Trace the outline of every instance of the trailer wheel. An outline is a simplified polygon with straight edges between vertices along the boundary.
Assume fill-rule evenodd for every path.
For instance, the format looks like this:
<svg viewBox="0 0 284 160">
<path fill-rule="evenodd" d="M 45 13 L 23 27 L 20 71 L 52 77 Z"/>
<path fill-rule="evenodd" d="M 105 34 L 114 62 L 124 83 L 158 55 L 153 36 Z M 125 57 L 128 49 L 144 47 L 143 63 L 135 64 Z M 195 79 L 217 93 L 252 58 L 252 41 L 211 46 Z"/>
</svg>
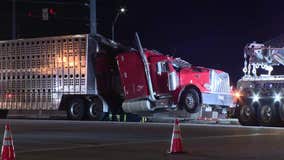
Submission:
<svg viewBox="0 0 284 160">
<path fill-rule="evenodd" d="M 279 117 L 277 113 L 277 111 L 275 105 L 271 104 L 264 104 L 263 106 L 259 107 L 258 111 L 259 115 L 259 120 L 261 125 L 267 126 L 276 125 L 279 121 Z"/>
<path fill-rule="evenodd" d="M 97 99 L 94 99 L 94 101 L 88 102 L 87 105 L 87 115 L 88 119 L 93 120 L 103 120 L 105 118 L 106 114 L 106 113 L 103 112 L 103 104 L 99 98 L 95 98 Z"/>
<path fill-rule="evenodd" d="M 68 116 L 69 119 L 72 120 L 81 120 L 83 119 L 85 114 L 84 101 L 81 99 L 75 99 L 71 100 L 68 106 L 67 112 Z"/>
<path fill-rule="evenodd" d="M 200 99 L 198 92 L 194 89 L 189 89 L 185 90 L 182 96 L 181 103 L 185 110 L 190 113 L 195 113 L 199 112 L 201 108 Z"/>
<path fill-rule="evenodd" d="M 253 125 L 257 125 L 256 112 L 254 107 L 250 105 L 242 105 L 244 106 L 240 106 L 239 113 L 239 114 L 238 118 L 241 125 L 249 126 Z"/>
</svg>

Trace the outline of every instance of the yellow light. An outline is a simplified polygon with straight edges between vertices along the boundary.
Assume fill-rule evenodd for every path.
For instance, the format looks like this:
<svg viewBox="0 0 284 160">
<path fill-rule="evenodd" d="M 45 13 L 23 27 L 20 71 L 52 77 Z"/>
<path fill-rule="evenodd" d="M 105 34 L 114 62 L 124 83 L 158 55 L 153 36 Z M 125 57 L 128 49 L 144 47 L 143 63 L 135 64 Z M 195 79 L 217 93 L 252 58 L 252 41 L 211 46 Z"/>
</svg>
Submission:
<svg viewBox="0 0 284 160">
<path fill-rule="evenodd" d="M 69 62 L 69 66 L 72 67 L 74 66 L 74 62 Z"/>
<path fill-rule="evenodd" d="M 239 99 L 241 97 L 241 93 L 237 91 L 237 92 L 234 93 L 234 96 Z"/>
<path fill-rule="evenodd" d="M 67 62 L 67 58 L 65 56 L 63 59 L 63 63 L 66 63 Z"/>
</svg>

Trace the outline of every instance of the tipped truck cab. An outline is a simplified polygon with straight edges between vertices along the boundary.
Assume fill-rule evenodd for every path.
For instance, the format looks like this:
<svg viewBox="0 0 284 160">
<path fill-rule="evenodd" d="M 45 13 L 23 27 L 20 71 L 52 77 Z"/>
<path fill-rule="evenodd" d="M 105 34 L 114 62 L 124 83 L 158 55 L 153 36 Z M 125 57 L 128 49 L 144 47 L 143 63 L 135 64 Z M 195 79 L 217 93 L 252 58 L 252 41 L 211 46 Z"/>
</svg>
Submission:
<svg viewBox="0 0 284 160">
<path fill-rule="evenodd" d="M 137 51 L 126 52 L 117 55 L 116 58 L 120 75 L 122 87 L 125 95 L 124 101 L 122 107 L 125 112 L 135 113 L 139 113 L 163 110 L 175 110 L 184 109 L 191 113 L 195 113 L 199 111 L 202 104 L 211 105 L 216 105 L 224 107 L 233 106 L 233 100 L 229 82 L 229 75 L 222 71 L 201 67 L 193 66 L 189 63 L 179 58 L 164 55 L 155 51 L 149 50 L 144 50 L 144 53 L 147 60 L 147 64 L 143 64 L 141 57 Z M 150 93 L 147 83 L 151 83 L 155 99 L 154 101 L 148 98 Z M 148 65 L 150 74 L 150 82 L 147 82 L 147 77 L 144 65 Z"/>
</svg>

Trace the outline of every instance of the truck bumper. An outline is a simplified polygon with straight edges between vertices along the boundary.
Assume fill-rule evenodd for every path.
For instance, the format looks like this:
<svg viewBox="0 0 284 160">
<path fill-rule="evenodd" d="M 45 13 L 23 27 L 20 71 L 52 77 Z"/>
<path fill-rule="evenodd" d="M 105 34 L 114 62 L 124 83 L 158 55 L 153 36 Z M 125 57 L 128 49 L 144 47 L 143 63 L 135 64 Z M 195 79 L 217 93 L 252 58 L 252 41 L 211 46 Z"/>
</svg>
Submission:
<svg viewBox="0 0 284 160">
<path fill-rule="evenodd" d="M 202 93 L 202 100 L 203 104 L 212 105 L 217 105 L 229 107 L 233 107 L 233 96 L 230 94 L 211 93 Z"/>
</svg>

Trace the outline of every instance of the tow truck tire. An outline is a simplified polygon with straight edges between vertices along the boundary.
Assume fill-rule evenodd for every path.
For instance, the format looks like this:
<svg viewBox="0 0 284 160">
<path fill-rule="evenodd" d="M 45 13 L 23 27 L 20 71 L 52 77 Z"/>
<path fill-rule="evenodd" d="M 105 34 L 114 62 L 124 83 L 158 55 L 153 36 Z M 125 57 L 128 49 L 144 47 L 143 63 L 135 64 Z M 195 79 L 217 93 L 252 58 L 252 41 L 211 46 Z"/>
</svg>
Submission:
<svg viewBox="0 0 284 160">
<path fill-rule="evenodd" d="M 98 98 L 95 98 L 93 101 L 87 102 L 87 112 L 86 110 L 87 118 L 90 120 L 97 120 L 99 121 L 104 119 L 106 115 L 106 114 L 107 113 L 103 112 L 103 105 L 102 101 Z"/>
<path fill-rule="evenodd" d="M 257 125 L 257 121 L 255 108 L 253 106 L 245 104 L 246 105 L 241 106 L 239 109 L 239 114 L 238 118 L 241 125 L 248 126 L 250 126 Z"/>
<path fill-rule="evenodd" d="M 279 116 L 275 105 L 271 104 L 265 104 L 258 108 L 259 120 L 260 124 L 266 126 L 273 126 L 278 124 L 279 120 Z"/>
<path fill-rule="evenodd" d="M 185 90 L 183 94 L 182 95 L 181 103 L 183 107 L 187 112 L 192 113 L 196 113 L 200 111 L 201 109 L 200 98 L 198 92 L 194 89 L 190 88 L 192 89 L 189 89 Z"/>
<path fill-rule="evenodd" d="M 279 106 L 279 111 L 278 109 L 279 115 L 279 116 L 282 122 L 284 122 L 284 103 L 281 103 Z"/>
<path fill-rule="evenodd" d="M 67 110 L 67 113 L 68 119 L 73 120 L 83 120 L 83 119 L 85 115 L 85 110 L 84 101 L 82 99 L 76 98 L 77 99 L 72 99 L 69 103 Z"/>
</svg>

